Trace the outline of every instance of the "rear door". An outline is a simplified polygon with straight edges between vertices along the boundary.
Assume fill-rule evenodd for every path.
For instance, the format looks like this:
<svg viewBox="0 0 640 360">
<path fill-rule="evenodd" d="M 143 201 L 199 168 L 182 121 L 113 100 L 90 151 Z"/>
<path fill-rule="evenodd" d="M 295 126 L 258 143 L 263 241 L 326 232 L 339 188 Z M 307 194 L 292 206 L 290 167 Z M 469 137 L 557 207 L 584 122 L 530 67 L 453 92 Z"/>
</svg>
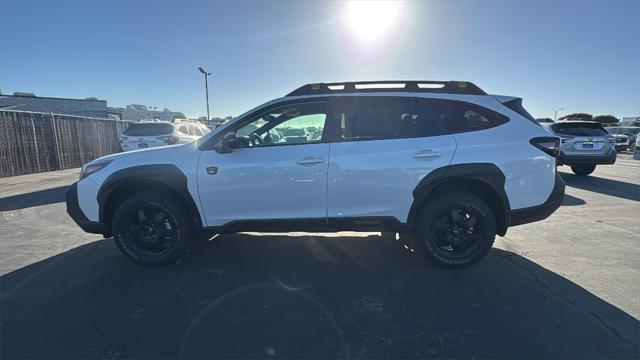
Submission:
<svg viewBox="0 0 640 360">
<path fill-rule="evenodd" d="M 427 105 L 408 97 L 368 96 L 370 97 L 339 97 L 332 108 L 332 119 L 336 120 L 337 134 L 331 146 L 328 177 L 327 198 L 327 212 L 329 218 L 372 217 L 393 217 L 402 222 L 406 222 L 413 199 L 412 192 L 423 177 L 435 169 L 450 164 L 456 145 L 452 136 L 444 134 L 438 127 L 434 118 L 435 114 Z"/>
</svg>

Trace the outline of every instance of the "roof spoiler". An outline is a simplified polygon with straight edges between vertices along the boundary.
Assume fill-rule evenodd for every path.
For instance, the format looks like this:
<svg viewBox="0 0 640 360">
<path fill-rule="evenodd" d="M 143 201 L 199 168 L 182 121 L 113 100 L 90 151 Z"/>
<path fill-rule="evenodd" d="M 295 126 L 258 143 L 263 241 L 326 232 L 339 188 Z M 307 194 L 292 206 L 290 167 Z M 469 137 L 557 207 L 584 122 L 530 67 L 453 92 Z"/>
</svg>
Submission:
<svg viewBox="0 0 640 360">
<path fill-rule="evenodd" d="M 498 101 L 506 107 L 533 122 L 539 125 L 533 116 L 523 107 L 522 102 L 522 98 L 518 97 L 501 95 L 491 95 Z"/>
<path fill-rule="evenodd" d="M 516 100 L 522 101 L 522 98 L 512 96 L 500 95 L 490 95 L 492 96 L 501 103 L 504 104 Z"/>
</svg>

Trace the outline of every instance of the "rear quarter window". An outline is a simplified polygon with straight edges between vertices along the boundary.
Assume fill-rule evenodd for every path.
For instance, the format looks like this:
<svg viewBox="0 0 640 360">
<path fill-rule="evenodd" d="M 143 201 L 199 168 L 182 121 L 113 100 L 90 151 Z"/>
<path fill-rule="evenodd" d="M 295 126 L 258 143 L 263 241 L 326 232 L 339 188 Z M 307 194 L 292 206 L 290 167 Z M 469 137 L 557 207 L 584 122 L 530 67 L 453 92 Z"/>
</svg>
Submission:
<svg viewBox="0 0 640 360">
<path fill-rule="evenodd" d="M 155 136 L 169 134 L 173 131 L 173 127 L 171 124 L 157 123 L 135 123 L 130 125 L 124 133 L 124 135 L 133 136 Z"/>
<path fill-rule="evenodd" d="M 427 101 L 437 113 L 443 129 L 448 133 L 458 133 L 482 130 L 498 126 L 510 121 L 508 117 L 486 108 L 473 104 L 462 101 L 452 100 L 429 99 Z"/>
</svg>

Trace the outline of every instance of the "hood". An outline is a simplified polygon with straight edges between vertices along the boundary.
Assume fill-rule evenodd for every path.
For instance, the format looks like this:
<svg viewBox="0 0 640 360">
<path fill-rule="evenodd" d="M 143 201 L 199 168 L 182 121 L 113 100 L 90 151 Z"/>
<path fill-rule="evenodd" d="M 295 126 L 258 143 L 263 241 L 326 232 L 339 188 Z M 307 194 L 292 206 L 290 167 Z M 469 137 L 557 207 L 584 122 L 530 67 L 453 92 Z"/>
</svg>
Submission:
<svg viewBox="0 0 640 360">
<path fill-rule="evenodd" d="M 190 143 L 171 145 L 136 150 L 125 152 L 117 153 L 101 157 L 89 162 L 89 164 L 94 163 L 105 161 L 110 161 L 122 159 L 130 159 L 143 158 L 147 156 L 152 156 L 157 158 L 160 155 L 165 152 L 169 152 L 180 151 L 180 148 L 189 148 L 197 146 L 196 145 L 195 141 Z"/>
</svg>

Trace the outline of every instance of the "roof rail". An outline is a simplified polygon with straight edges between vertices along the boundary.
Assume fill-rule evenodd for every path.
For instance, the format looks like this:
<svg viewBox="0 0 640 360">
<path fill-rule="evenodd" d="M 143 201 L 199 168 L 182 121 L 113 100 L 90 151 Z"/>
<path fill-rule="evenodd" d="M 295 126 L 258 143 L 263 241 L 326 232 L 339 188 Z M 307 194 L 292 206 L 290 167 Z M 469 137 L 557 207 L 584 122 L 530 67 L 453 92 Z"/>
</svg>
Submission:
<svg viewBox="0 0 640 360">
<path fill-rule="evenodd" d="M 439 93 L 461 94 L 468 95 L 487 95 L 484 91 L 474 84 L 470 82 L 462 81 L 431 81 L 413 80 L 409 81 L 399 80 L 389 80 L 385 81 L 372 81 L 350 82 L 324 83 L 315 83 L 303 85 L 285 96 L 295 96 L 329 94 L 364 92 L 416 92 Z"/>
</svg>

